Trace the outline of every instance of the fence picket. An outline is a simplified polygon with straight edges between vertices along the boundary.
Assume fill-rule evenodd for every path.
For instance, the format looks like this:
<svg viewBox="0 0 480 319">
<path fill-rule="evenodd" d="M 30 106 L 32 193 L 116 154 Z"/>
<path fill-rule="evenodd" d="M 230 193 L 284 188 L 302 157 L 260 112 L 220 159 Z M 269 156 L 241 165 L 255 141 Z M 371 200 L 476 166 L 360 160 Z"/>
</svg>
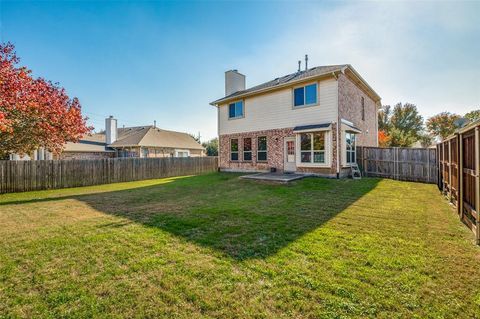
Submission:
<svg viewBox="0 0 480 319">
<path fill-rule="evenodd" d="M 390 178 L 400 180 L 431 183 L 437 183 L 438 177 L 436 173 L 437 165 L 437 155 L 435 149 L 419 148 L 399 148 L 357 147 L 358 160 L 357 161 L 365 176 Z"/>
<path fill-rule="evenodd" d="M 4 193 L 86 186 L 110 183 L 133 181 L 158 178 L 198 174 L 217 171 L 218 161 L 216 157 L 203 157 L 199 158 L 124 158 L 89 160 L 59 160 L 31 161 L 0 161 L 0 194 Z"/>
</svg>

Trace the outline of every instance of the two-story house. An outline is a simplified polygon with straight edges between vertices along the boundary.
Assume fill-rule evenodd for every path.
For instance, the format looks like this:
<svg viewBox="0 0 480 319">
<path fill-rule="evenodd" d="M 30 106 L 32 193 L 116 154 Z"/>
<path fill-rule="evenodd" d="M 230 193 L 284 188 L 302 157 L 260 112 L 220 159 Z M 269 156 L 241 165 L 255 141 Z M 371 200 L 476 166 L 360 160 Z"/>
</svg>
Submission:
<svg viewBox="0 0 480 319">
<path fill-rule="evenodd" d="M 349 175 L 351 163 L 356 162 L 356 146 L 378 146 L 377 112 L 381 104 L 381 98 L 355 70 L 350 64 L 315 67 L 277 78 L 271 81 L 246 89 L 245 84 L 245 76 L 234 70 L 225 72 L 225 97 L 210 103 L 218 109 L 219 165 L 222 171 L 268 171 L 272 168 L 286 172 L 306 172 L 331 177 L 341 177 Z"/>
</svg>

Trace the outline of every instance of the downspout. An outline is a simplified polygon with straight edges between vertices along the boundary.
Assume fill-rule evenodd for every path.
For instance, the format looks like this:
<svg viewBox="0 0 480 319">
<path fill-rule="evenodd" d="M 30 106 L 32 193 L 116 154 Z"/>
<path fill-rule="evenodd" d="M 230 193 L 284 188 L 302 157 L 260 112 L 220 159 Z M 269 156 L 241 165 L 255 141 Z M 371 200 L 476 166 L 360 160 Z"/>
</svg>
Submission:
<svg viewBox="0 0 480 319">
<path fill-rule="evenodd" d="M 339 128 L 340 124 L 339 105 L 339 101 L 338 97 L 339 93 L 338 78 L 337 74 L 335 72 L 331 72 L 334 77 L 337 83 L 336 109 L 337 113 L 336 137 L 336 178 L 339 179 L 340 177 L 340 170 L 339 155 L 340 151 L 339 144 Z"/>
<path fill-rule="evenodd" d="M 221 147 L 220 128 L 220 106 L 218 105 L 216 105 L 217 111 L 217 131 L 218 145 L 217 164 L 217 171 L 219 172 L 221 171 L 220 166 L 221 160 L 220 162 L 221 154 Z"/>
</svg>

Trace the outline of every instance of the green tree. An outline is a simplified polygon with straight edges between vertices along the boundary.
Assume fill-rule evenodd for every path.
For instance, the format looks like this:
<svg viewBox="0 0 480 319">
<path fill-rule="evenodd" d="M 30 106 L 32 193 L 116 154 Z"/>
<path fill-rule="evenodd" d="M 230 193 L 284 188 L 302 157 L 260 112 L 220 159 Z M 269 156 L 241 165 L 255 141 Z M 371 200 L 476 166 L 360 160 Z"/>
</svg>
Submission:
<svg viewBox="0 0 480 319">
<path fill-rule="evenodd" d="M 390 105 L 385 105 L 379 110 L 378 115 L 378 127 L 379 131 L 388 132 L 391 126 L 390 119 L 392 114 Z"/>
<path fill-rule="evenodd" d="M 426 132 L 422 133 L 419 140 L 421 144 L 422 147 L 427 148 L 433 145 L 435 141 L 435 138 Z"/>
<path fill-rule="evenodd" d="M 401 104 L 403 103 L 397 103 L 394 107 L 392 112 L 390 105 L 383 106 L 379 116 L 379 130 L 384 132 L 388 141 L 388 146 L 401 147 L 409 147 L 420 139 L 423 129 L 423 118 L 419 113 L 416 105 L 409 103 Z"/>
<path fill-rule="evenodd" d="M 189 133 L 189 134 L 196 142 L 201 143 L 200 137 L 200 133 L 199 131 L 198 135 L 193 134 Z"/>
<path fill-rule="evenodd" d="M 474 122 L 475 121 L 480 120 L 480 109 L 476 110 L 474 110 L 470 112 L 466 113 L 464 117 L 468 119 L 470 122 Z"/>
<path fill-rule="evenodd" d="M 218 138 L 215 138 L 203 143 L 202 146 L 206 148 L 207 156 L 218 156 Z"/>
<path fill-rule="evenodd" d="M 443 112 L 429 118 L 426 123 L 427 129 L 432 136 L 437 137 L 443 140 L 449 136 L 454 133 L 457 128 L 454 122 L 461 118 L 460 115 L 447 112 Z"/>
</svg>

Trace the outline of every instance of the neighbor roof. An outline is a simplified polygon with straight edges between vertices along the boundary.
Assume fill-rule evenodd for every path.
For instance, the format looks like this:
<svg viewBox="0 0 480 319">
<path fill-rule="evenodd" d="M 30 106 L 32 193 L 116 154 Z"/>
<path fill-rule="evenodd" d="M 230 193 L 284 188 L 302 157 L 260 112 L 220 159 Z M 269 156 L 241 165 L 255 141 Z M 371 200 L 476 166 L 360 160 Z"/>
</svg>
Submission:
<svg viewBox="0 0 480 319">
<path fill-rule="evenodd" d="M 71 152 L 113 152 L 114 150 L 106 146 L 105 139 L 105 134 L 100 133 L 96 133 L 91 135 L 85 136 L 82 139 L 75 143 L 71 142 L 67 142 L 65 145 L 64 151 Z"/>
<path fill-rule="evenodd" d="M 106 138 L 105 133 L 97 133 L 86 136 L 76 143 L 70 142 L 66 143 L 64 151 L 71 152 L 109 152 L 114 151 L 114 148 L 143 146 L 146 147 L 158 147 L 182 149 L 204 149 L 193 137 L 186 133 L 165 130 L 157 128 L 153 126 L 141 126 L 135 127 L 118 128 L 118 137 L 116 141 L 110 145 L 105 144 Z"/>
<path fill-rule="evenodd" d="M 381 99 L 378 95 L 358 73 L 353 68 L 350 64 L 343 64 L 339 65 L 319 66 L 286 75 L 244 90 L 235 92 L 229 95 L 214 101 L 209 104 L 214 105 L 218 105 L 236 98 L 244 97 L 265 91 L 269 91 L 280 87 L 299 82 L 324 75 L 331 74 L 335 72 L 343 72 L 346 68 L 350 69 L 353 73 L 372 93 L 376 98 Z"/>
<path fill-rule="evenodd" d="M 157 128 L 153 126 L 142 126 L 138 127 L 118 128 L 118 139 L 109 146 L 114 148 L 139 146 L 152 147 L 162 147 L 184 149 L 204 149 L 193 137 L 186 133 L 165 130 Z"/>
</svg>

